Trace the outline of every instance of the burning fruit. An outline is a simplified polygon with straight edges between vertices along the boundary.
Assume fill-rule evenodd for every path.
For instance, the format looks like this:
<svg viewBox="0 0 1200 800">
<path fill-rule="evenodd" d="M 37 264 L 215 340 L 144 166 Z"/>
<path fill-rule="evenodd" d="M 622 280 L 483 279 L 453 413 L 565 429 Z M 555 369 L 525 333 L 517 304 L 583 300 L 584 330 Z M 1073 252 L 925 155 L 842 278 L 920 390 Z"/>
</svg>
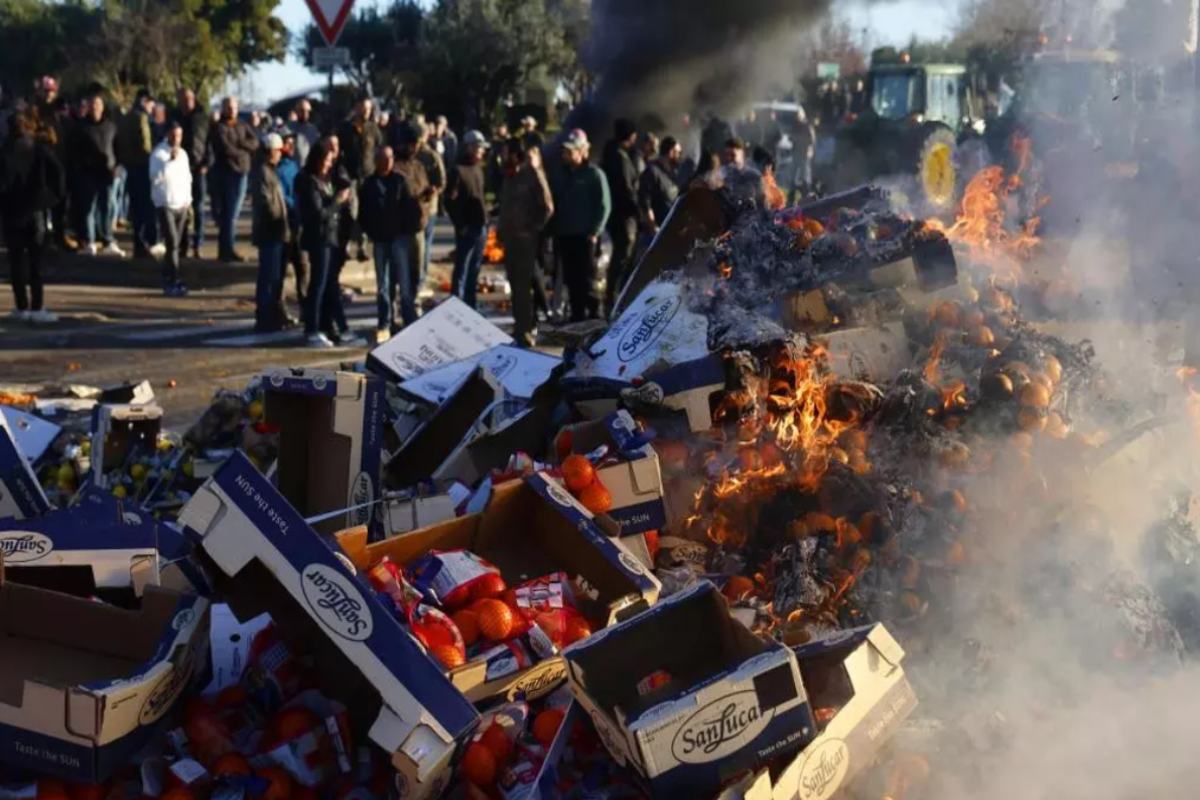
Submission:
<svg viewBox="0 0 1200 800">
<path fill-rule="evenodd" d="M 1051 399 L 1051 392 L 1043 383 L 1032 380 L 1022 387 L 1018 395 L 1019 404 L 1024 408 L 1044 409 L 1049 406 Z"/>
</svg>

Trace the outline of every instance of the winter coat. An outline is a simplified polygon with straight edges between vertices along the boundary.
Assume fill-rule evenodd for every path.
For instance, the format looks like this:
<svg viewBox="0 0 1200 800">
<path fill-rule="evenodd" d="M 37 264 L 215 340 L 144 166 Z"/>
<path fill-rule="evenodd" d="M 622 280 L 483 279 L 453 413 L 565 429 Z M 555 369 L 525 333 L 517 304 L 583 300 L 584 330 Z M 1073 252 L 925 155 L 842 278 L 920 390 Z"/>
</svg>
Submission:
<svg viewBox="0 0 1200 800">
<path fill-rule="evenodd" d="M 600 236 L 611 213 L 611 200 L 607 181 L 603 173 L 596 166 L 586 163 L 577 168 L 565 167 L 557 174 L 552 187 L 554 208 L 553 231 L 558 236 Z"/>
<path fill-rule="evenodd" d="M 192 201 L 192 179 L 189 161 L 186 151 L 182 149 L 173 159 L 170 145 L 163 140 L 152 152 L 148 168 L 150 177 L 152 202 L 155 207 L 176 210 L 188 208 Z"/>
<path fill-rule="evenodd" d="M 386 243 L 394 241 L 401 236 L 415 233 L 414 215 L 419 226 L 420 208 L 415 198 L 410 195 L 405 178 L 399 174 L 393 172 L 386 175 L 373 174 L 364 180 L 359 189 L 359 223 L 363 231 L 374 243 Z"/>
<path fill-rule="evenodd" d="M 210 136 L 215 166 L 237 174 L 246 174 L 251 170 L 252 157 L 259 147 L 258 137 L 250 126 L 239 120 L 228 121 L 222 120 L 211 128 Z"/>
<path fill-rule="evenodd" d="M 659 225 L 663 223 L 679 194 L 679 188 L 671 172 L 663 162 L 656 159 L 650 163 L 640 177 L 638 194 L 640 210 L 653 214 L 654 222 Z"/>
<path fill-rule="evenodd" d="M 615 222 L 636 218 L 638 214 L 638 204 L 637 200 L 639 171 L 630 152 L 614 141 L 610 141 L 605 148 L 603 160 L 603 170 L 608 182 L 611 199 L 611 219 Z"/>
<path fill-rule="evenodd" d="M 101 181 L 109 181 L 117 164 L 115 145 L 117 126 L 112 120 L 106 117 L 97 122 L 89 117 L 80 120 L 72 139 L 72 145 L 69 158 L 72 170 Z"/>
<path fill-rule="evenodd" d="M 536 239 L 554 214 L 554 204 L 550 189 L 543 171 L 526 164 L 504 180 L 501 194 L 498 233 L 501 241 L 506 243 L 524 239 Z"/>
<path fill-rule="evenodd" d="M 455 165 L 448 175 L 445 207 L 456 229 L 481 228 L 486 224 L 487 216 L 485 193 L 485 167 L 483 162 L 472 164 L 463 162 Z"/>
<path fill-rule="evenodd" d="M 331 178 L 320 178 L 303 169 L 296 179 L 296 195 L 301 224 L 300 245 L 307 250 L 312 250 L 324 245 L 337 245 L 338 220 L 343 204 L 336 199 L 337 192 Z"/>
<path fill-rule="evenodd" d="M 430 203 L 420 201 L 421 194 L 430 186 L 427 170 L 423 162 L 415 157 L 408 159 L 397 158 L 394 169 L 395 173 L 404 178 L 410 196 L 417 200 L 416 205 L 417 214 L 407 213 L 402 224 L 402 232 L 414 234 L 425 229 L 430 218 Z"/>
<path fill-rule="evenodd" d="M 187 153 L 192 170 L 197 172 L 212 165 L 212 154 L 209 143 L 211 123 L 210 117 L 203 109 L 198 106 L 189 113 L 177 108 L 175 118 L 183 128 L 183 149 Z"/>
<path fill-rule="evenodd" d="M 257 244 L 283 242 L 288 240 L 289 231 L 287 206 L 282 185 L 275 168 L 264 159 L 257 163 L 252 173 L 252 241 Z"/>
<path fill-rule="evenodd" d="M 59 203 L 65 195 L 65 173 L 52 149 L 44 143 L 28 137 L 18 137 L 7 140 L 0 154 L 0 215 L 6 226 L 19 226 L 33 219 L 36 214 L 47 211 Z"/>
<path fill-rule="evenodd" d="M 346 120 L 338 130 L 339 143 L 341 148 L 341 162 L 353 180 L 361 180 L 371 175 L 375 168 L 375 153 L 382 136 L 378 126 L 373 120 Z"/>
</svg>

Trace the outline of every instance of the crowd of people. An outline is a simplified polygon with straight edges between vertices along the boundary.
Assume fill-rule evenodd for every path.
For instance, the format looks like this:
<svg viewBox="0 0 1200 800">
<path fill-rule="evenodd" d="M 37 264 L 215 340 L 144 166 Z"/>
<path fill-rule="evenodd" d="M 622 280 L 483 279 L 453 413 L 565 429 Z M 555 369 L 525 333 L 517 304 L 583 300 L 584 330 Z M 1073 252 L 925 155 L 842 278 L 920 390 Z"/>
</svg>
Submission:
<svg viewBox="0 0 1200 800">
<path fill-rule="evenodd" d="M 201 252 L 209 212 L 218 231 L 217 257 L 223 262 L 243 262 L 236 225 L 248 195 L 257 265 L 255 330 L 266 333 L 302 326 L 307 344 L 315 348 L 364 344 L 347 323 L 338 276 L 349 258 L 375 261 L 378 340 L 417 319 L 419 294 L 428 277 L 435 224 L 443 214 L 454 227 L 452 293 L 473 307 L 491 228 L 498 237 L 511 292 L 516 340 L 532 347 L 540 318 L 555 322 L 597 319 L 610 313 L 638 258 L 688 184 L 718 182 L 723 170 L 753 168 L 763 173 L 771 203 L 782 205 L 787 190 L 803 190 L 804 170 L 788 175 L 781 189 L 775 180 L 782 128 L 775 118 L 751 115 L 732 126 L 713 119 L 699 132 L 684 118 L 679 137 L 641 131 L 628 119 L 617 119 L 595 163 L 588 134 L 576 128 L 547 141 L 532 116 L 522 119 L 516 131 L 500 124 L 487 136 L 473 129 L 459 138 L 443 117 L 380 113 L 369 98 L 360 99 L 342 124 L 318 128 L 310 101 L 301 100 L 284 121 L 241 112 L 236 97 L 225 97 L 211 114 L 186 87 L 169 107 L 142 90 L 125 114 L 111 107 L 97 89 L 72 108 L 59 102 L 55 80 L 43 78 L 32 101 L 0 120 L 0 201 L 18 318 L 38 322 L 54 321 L 44 304 L 41 270 L 46 243 L 82 253 L 125 256 L 113 233 L 118 219 L 127 219 L 134 257 L 161 260 L 164 295 L 181 297 L 189 291 L 180 279 L 180 259 Z M 813 131 L 802 110 L 791 125 L 802 160 L 811 158 Z M 283 291 L 288 271 L 294 274 L 299 319 L 293 317 Z M 603 234 L 611 244 L 604 292 L 598 291 Z"/>
</svg>

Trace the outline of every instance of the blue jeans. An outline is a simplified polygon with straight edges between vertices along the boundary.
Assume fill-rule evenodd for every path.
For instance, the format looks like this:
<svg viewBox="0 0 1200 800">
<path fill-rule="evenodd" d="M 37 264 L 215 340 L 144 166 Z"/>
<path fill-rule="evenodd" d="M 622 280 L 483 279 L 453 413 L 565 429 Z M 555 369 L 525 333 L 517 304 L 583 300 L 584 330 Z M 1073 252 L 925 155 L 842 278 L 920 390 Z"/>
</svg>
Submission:
<svg viewBox="0 0 1200 800">
<path fill-rule="evenodd" d="M 127 220 L 127 174 L 114 178 L 108 186 L 108 195 L 107 204 L 104 208 L 103 218 L 98 218 L 101 229 L 107 232 L 102 234 L 103 241 L 113 241 L 112 233 L 115 229 L 117 220 Z"/>
<path fill-rule="evenodd" d="M 343 262 L 340 248 L 334 244 L 324 243 L 308 250 L 310 265 L 308 288 L 304 301 L 305 333 L 310 334 L 321 332 L 332 333 L 336 332 L 345 333 L 349 328 L 342 305 L 338 280 Z"/>
<path fill-rule="evenodd" d="M 401 318 L 406 326 L 417 320 L 412 285 L 411 243 L 410 237 L 402 236 L 390 242 L 375 242 L 373 248 L 377 285 L 378 329 L 392 332 L 395 328 L 395 298 L 398 293 Z"/>
<path fill-rule="evenodd" d="M 425 247 L 419 273 L 420 283 L 423 286 L 428 273 L 435 236 L 436 218 L 436 214 L 431 214 L 425 230 Z"/>
<path fill-rule="evenodd" d="M 460 298 L 468 305 L 474 308 L 476 304 L 476 289 L 487 239 L 487 231 L 486 226 L 457 229 L 455 236 L 455 261 L 452 276 L 452 294 Z"/>
<path fill-rule="evenodd" d="M 221 195 L 218 220 L 219 234 L 219 256 L 223 258 L 231 257 L 235 249 L 236 224 L 247 191 L 248 175 L 234 172 L 222 166 L 217 177 Z"/>
<path fill-rule="evenodd" d="M 78 212 L 82 226 L 85 243 L 89 244 L 112 241 L 112 231 L 110 210 L 112 201 L 112 188 L 110 183 L 96 176 L 82 175 L 78 179 L 79 198 L 78 202 L 79 206 Z"/>
<path fill-rule="evenodd" d="M 256 285 L 256 327 L 276 328 L 284 321 L 279 319 L 280 295 L 282 284 L 285 244 L 281 241 L 258 242 L 258 253 L 259 261 Z"/>
<path fill-rule="evenodd" d="M 207 196 L 207 176 L 194 172 L 193 176 L 192 195 L 193 223 L 192 240 L 193 248 L 198 251 L 204 242 L 204 227 L 206 219 L 206 213 L 205 204 Z"/>
</svg>

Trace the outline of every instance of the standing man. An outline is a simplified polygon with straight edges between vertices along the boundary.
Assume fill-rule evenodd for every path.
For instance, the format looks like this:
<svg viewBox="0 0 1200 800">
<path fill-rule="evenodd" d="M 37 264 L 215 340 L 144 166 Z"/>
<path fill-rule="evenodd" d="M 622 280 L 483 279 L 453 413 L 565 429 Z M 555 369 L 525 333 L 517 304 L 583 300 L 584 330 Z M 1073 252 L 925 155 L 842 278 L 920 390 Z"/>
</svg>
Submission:
<svg viewBox="0 0 1200 800">
<path fill-rule="evenodd" d="M 149 170 L 149 159 L 154 146 L 151 115 L 154 109 L 154 100 L 146 88 L 138 90 L 134 104 L 130 111 L 122 120 L 119 135 L 119 161 L 126 171 L 129 213 L 134 245 L 134 258 L 149 258 L 153 256 L 151 250 L 157 243 L 157 229 L 151 193 Z"/>
<path fill-rule="evenodd" d="M 164 138 L 151 153 L 148 172 L 153 203 L 164 238 L 165 251 L 163 258 L 163 292 L 166 296 L 179 297 L 187 294 L 187 288 L 179 279 L 180 260 L 187 246 L 187 234 L 193 195 L 193 183 L 189 156 L 184 145 L 184 130 L 177 119 L 170 124 Z"/>
<path fill-rule="evenodd" d="M 295 189 L 295 185 L 301 166 L 296 157 L 297 136 L 289 129 L 284 128 L 281 134 L 283 142 L 283 155 L 275 170 L 281 184 L 288 212 L 289 234 L 285 255 L 283 273 L 286 274 L 288 262 L 292 266 L 295 278 L 296 296 L 299 307 L 304 309 L 307 280 L 307 256 L 300 244 L 300 218 Z M 285 325 L 294 321 L 289 315 L 285 315 Z M 281 284 L 280 297 L 284 297 Z"/>
<path fill-rule="evenodd" d="M 746 165 L 746 155 L 747 145 L 745 141 L 739 137 L 734 137 L 730 138 L 725 142 L 721 159 L 722 165 L 728 168 L 739 170 L 745 169 Z"/>
<path fill-rule="evenodd" d="M 255 332 L 274 332 L 284 329 L 287 316 L 281 294 L 286 243 L 289 236 L 287 207 L 282 186 L 276 170 L 282 158 L 283 140 L 277 133 L 271 133 L 265 139 L 265 150 L 255 166 L 253 175 L 252 210 L 252 240 L 258 250 L 259 262 L 256 287 Z"/>
<path fill-rule="evenodd" d="M 419 214 L 415 221 L 419 227 L 410 238 L 412 296 L 419 297 L 422 282 L 420 272 L 425 255 L 426 232 L 429 220 L 431 198 L 436 204 L 436 192 L 430 184 L 426 167 L 417 155 L 424 127 L 415 120 L 400 121 L 396 127 L 395 171 L 404 178 L 409 194 L 418 200 Z"/>
<path fill-rule="evenodd" d="M 210 119 L 206 111 L 198 105 L 195 92 L 187 87 L 178 91 L 178 105 L 175 111 L 175 120 L 181 127 L 183 139 L 182 147 L 188 158 L 192 179 L 191 211 L 192 215 L 192 250 L 195 257 L 200 258 L 200 248 L 204 241 L 205 213 L 205 204 L 207 196 L 207 174 L 213 162 L 209 142 Z"/>
<path fill-rule="evenodd" d="M 393 149 L 385 145 L 380 147 L 374 160 L 375 172 L 363 182 L 359 189 L 359 219 L 364 232 L 372 240 L 377 282 L 377 341 L 384 341 L 401 328 L 396 319 L 396 299 L 399 294 L 400 316 L 405 326 L 417 320 L 413 292 L 411 239 L 420 224 L 421 211 L 418 200 L 409 194 L 405 179 L 393 170 L 395 163 Z"/>
<path fill-rule="evenodd" d="M 476 289 L 487 239 L 487 215 L 485 193 L 485 174 L 484 159 L 488 145 L 486 138 L 478 130 L 471 130 L 464 137 L 464 149 L 460 161 L 449 170 L 445 200 L 447 210 L 455 229 L 455 253 L 452 277 L 452 293 L 473 308 L 476 304 Z"/>
<path fill-rule="evenodd" d="M 609 188 L 603 172 L 588 162 L 590 144 L 585 133 L 577 128 L 568 133 L 562 144 L 563 167 L 553 186 L 555 248 L 562 262 L 563 273 L 569 296 L 572 322 L 598 318 L 600 311 L 600 302 L 595 290 L 596 272 L 596 245 L 612 210 Z"/>
<path fill-rule="evenodd" d="M 426 224 L 424 248 L 420 265 L 419 281 L 422 286 L 427 276 L 433 248 L 438 209 L 441 196 L 446 186 L 446 168 L 443 160 L 429 143 L 432 131 L 422 120 L 417 120 L 423 131 L 417 157 L 425 167 L 429 187 L 433 190 L 430 199 L 426 201 Z"/>
<path fill-rule="evenodd" d="M 437 142 L 436 149 L 442 157 L 445 164 L 458 164 L 458 153 L 459 145 L 458 136 L 449 128 L 447 116 L 440 115 L 435 118 L 435 135 Z"/>
<path fill-rule="evenodd" d="M 340 126 L 338 134 L 341 150 L 341 164 L 352 183 L 351 224 L 350 238 L 355 241 L 357 249 L 357 261 L 367 261 L 362 234 L 357 223 L 357 187 L 374 172 L 374 163 L 376 152 L 382 140 L 380 129 L 372 117 L 373 104 L 369 97 L 361 97 L 350 118 Z"/>
<path fill-rule="evenodd" d="M 648 236 L 656 235 L 661 225 L 666 218 L 679 193 L 679 187 L 676 180 L 682 158 L 682 147 L 673 137 L 667 136 L 661 141 L 657 158 L 651 160 L 639 180 L 638 196 L 642 227 Z"/>
<path fill-rule="evenodd" d="M 308 160 L 308 152 L 321 138 L 321 132 L 312 121 L 312 104 L 304 97 L 296 106 L 296 120 L 292 124 L 292 130 L 296 135 L 296 160 L 302 167 Z"/>
<path fill-rule="evenodd" d="M 612 239 L 613 249 L 607 277 L 605 297 L 605 314 L 610 313 L 616 296 L 631 269 L 636 244 L 639 212 L 637 198 L 639 173 L 634 160 L 634 151 L 637 141 L 637 131 L 632 122 L 626 119 L 620 118 L 614 121 L 613 137 L 606 145 L 603 161 L 603 168 L 611 196 L 612 211 L 608 221 L 608 230 Z"/>
<path fill-rule="evenodd" d="M 80 220 L 78 227 L 83 233 L 86 252 L 92 255 L 100 254 L 102 242 L 106 254 L 123 258 L 125 254 L 113 239 L 112 187 L 118 166 L 115 151 L 117 128 L 115 123 L 106 116 L 104 99 L 96 92 L 87 100 L 87 113 L 79 122 L 69 160 L 72 170 L 76 172 L 78 197 L 75 204 Z"/>
<path fill-rule="evenodd" d="M 520 138 L 514 138 L 505 143 L 505 162 L 507 174 L 500 201 L 499 235 L 505 251 L 505 269 L 512 293 L 514 323 L 514 337 L 520 347 L 532 347 L 537 343 L 532 290 L 535 280 L 540 280 L 536 270 L 541 234 L 554 212 L 553 200 L 541 162 L 540 150 Z"/>
<path fill-rule="evenodd" d="M 239 263 L 245 260 L 235 249 L 236 224 L 247 190 L 247 182 L 253 156 L 259 146 L 258 137 L 252 128 L 238 118 L 238 99 L 229 95 L 222 100 L 219 120 L 211 134 L 217 190 L 220 194 L 218 219 L 219 237 L 219 260 L 229 263 Z"/>
<path fill-rule="evenodd" d="M 509 137 L 508 125 L 502 122 L 494 126 L 491 146 L 489 150 L 487 171 L 488 189 L 497 197 L 501 197 L 503 180 L 506 172 L 505 159 Z"/>
</svg>

